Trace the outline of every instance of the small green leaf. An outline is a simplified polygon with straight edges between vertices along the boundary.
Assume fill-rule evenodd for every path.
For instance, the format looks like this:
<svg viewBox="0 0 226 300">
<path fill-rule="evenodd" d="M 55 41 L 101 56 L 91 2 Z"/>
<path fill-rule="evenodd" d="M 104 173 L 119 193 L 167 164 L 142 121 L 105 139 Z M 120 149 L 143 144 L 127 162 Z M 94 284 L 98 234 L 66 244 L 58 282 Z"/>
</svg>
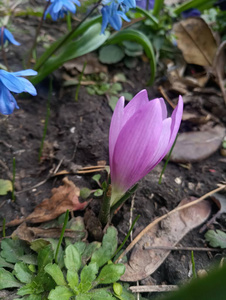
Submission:
<svg viewBox="0 0 226 300">
<path fill-rule="evenodd" d="M 220 247 L 224 249 L 226 248 L 226 233 L 220 230 L 210 230 L 205 234 L 205 238 L 209 243 L 212 247 Z"/>
<path fill-rule="evenodd" d="M 119 46 L 115 45 L 106 45 L 101 48 L 99 52 L 99 59 L 101 63 L 106 64 L 114 64 L 120 62 L 123 58 L 125 54 L 124 53 L 124 52 Z"/>
<path fill-rule="evenodd" d="M 8 271 L 3 268 L 0 268 L 0 290 L 8 288 L 19 287 L 21 286 L 21 283 Z"/>
<path fill-rule="evenodd" d="M 24 255 L 24 251 L 22 245 L 22 243 L 18 240 L 7 239 L 3 239 L 1 243 L 1 249 L 2 247 L 1 256 L 8 262 L 15 263 L 19 261 L 21 257 L 22 256 Z"/>
<path fill-rule="evenodd" d="M 19 262 L 15 264 L 14 271 L 15 275 L 20 282 L 25 283 L 29 283 L 32 279 L 33 275 L 31 271 L 30 271 L 28 266 L 24 263 L 23 262 Z"/>
<path fill-rule="evenodd" d="M 47 264 L 52 263 L 52 262 L 54 258 L 54 254 L 51 245 L 49 245 L 39 251 L 38 254 L 38 271 L 41 272 L 42 272 Z"/>
<path fill-rule="evenodd" d="M 82 264 L 83 266 L 86 265 L 87 261 L 90 260 L 91 257 L 94 252 L 101 247 L 101 243 L 97 242 L 93 242 L 88 244 L 87 244 L 85 249 L 83 253 L 82 254 Z"/>
<path fill-rule="evenodd" d="M 97 272 L 98 272 L 98 267 L 96 263 L 93 263 L 91 262 L 82 269 L 80 276 L 80 280 L 81 280 L 79 285 L 79 289 L 81 293 L 85 293 L 89 291 L 92 287 L 92 282 L 95 280 Z"/>
<path fill-rule="evenodd" d="M 108 103 L 112 110 L 113 112 L 115 108 L 119 98 L 116 96 L 110 96 L 109 99 Z"/>
<path fill-rule="evenodd" d="M 123 92 L 119 94 L 122 96 L 124 96 L 127 101 L 129 101 L 133 98 L 133 94 L 132 94 L 128 92 Z"/>
<path fill-rule="evenodd" d="M 81 265 L 81 256 L 77 249 L 74 245 L 70 245 L 66 248 L 65 253 L 65 257 L 64 259 L 65 265 L 68 270 L 72 270 L 77 271 L 80 269 Z"/>
<path fill-rule="evenodd" d="M 75 291 L 77 291 L 77 288 L 79 284 L 79 277 L 77 273 L 77 272 L 70 270 L 68 270 L 67 273 L 67 280 L 70 287 Z"/>
<path fill-rule="evenodd" d="M 0 255 L 0 267 L 6 267 L 12 269 L 14 268 L 14 265 L 6 262 L 5 259 L 3 259 Z"/>
<path fill-rule="evenodd" d="M 105 289 L 101 288 L 99 289 L 95 289 L 89 292 L 89 296 L 90 295 L 92 300 L 111 300 L 115 299 L 116 300 L 116 299 L 108 289 Z"/>
<path fill-rule="evenodd" d="M 94 196 L 99 197 L 103 195 L 103 190 L 102 189 L 98 189 L 94 192 Z"/>
<path fill-rule="evenodd" d="M 81 189 L 80 190 L 80 197 L 83 199 L 87 199 L 90 195 L 92 193 L 90 189 L 88 188 L 83 188 Z"/>
<path fill-rule="evenodd" d="M 94 252 L 91 258 L 91 262 L 96 262 L 98 266 L 99 267 L 103 266 L 105 263 L 109 261 L 115 252 L 117 248 L 117 231 L 113 226 L 109 226 L 111 227 L 108 227 L 107 231 L 103 238 L 102 245 L 99 249 Z"/>
<path fill-rule="evenodd" d="M 109 264 L 103 267 L 97 279 L 97 282 L 100 284 L 108 284 L 113 283 L 119 280 L 122 275 L 124 274 L 125 270 L 125 266 L 122 264 L 115 264 L 111 263 L 113 264 Z"/>
<path fill-rule="evenodd" d="M 46 272 L 51 276 L 56 283 L 58 285 L 62 286 L 66 286 L 67 284 L 64 278 L 64 276 L 60 268 L 57 264 L 53 264 L 49 263 L 51 264 L 46 265 L 44 269 L 45 271 Z"/>
<path fill-rule="evenodd" d="M 98 185 L 101 177 L 101 175 L 99 174 L 94 175 L 92 178 L 92 179 L 98 183 Z"/>
<path fill-rule="evenodd" d="M 115 293 L 117 296 L 121 296 L 123 288 L 122 289 L 122 285 L 116 282 L 113 284 L 113 289 Z"/>
<path fill-rule="evenodd" d="M 6 195 L 9 191 L 12 192 L 12 182 L 9 180 L 0 179 L 0 195 L 3 196 L 1 195 Z"/>
<path fill-rule="evenodd" d="M 57 287 L 49 293 L 48 299 L 51 300 L 69 300 L 70 298 L 70 297 L 74 296 L 73 292 L 68 288 L 64 286 L 59 286 Z"/>
<path fill-rule="evenodd" d="M 37 252 L 43 248 L 50 244 L 50 242 L 44 239 L 40 238 L 41 239 L 37 239 L 33 241 L 31 241 L 30 247 L 33 251 Z"/>
</svg>

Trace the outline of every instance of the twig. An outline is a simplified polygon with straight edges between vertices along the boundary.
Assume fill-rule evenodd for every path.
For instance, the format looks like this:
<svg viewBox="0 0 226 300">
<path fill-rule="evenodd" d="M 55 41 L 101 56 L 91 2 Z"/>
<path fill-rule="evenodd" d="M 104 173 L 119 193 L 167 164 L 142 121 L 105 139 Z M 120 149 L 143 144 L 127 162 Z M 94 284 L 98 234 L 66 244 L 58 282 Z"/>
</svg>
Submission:
<svg viewBox="0 0 226 300">
<path fill-rule="evenodd" d="M 221 185 L 221 186 L 207 193 L 198 199 L 182 206 L 177 207 L 168 213 L 158 218 L 151 223 L 143 230 L 141 232 L 125 250 L 119 257 L 116 261 L 117 264 L 134 246 L 148 231 L 161 221 L 171 215 L 176 212 L 192 206 L 196 204 L 197 204 L 213 194 L 222 190 L 226 188 L 226 185 Z"/>
<path fill-rule="evenodd" d="M 164 250 L 181 251 L 179 250 L 186 251 L 209 251 L 218 252 L 219 250 L 220 249 L 216 249 L 205 247 L 207 248 L 203 247 L 178 247 L 162 246 L 144 246 L 144 250 L 153 250 L 155 249 Z"/>
<path fill-rule="evenodd" d="M 166 93 L 163 87 L 161 86 L 159 86 L 159 90 L 161 94 L 162 94 L 164 98 L 170 105 L 174 110 L 176 106 L 176 105 L 172 102 Z"/>
<path fill-rule="evenodd" d="M 129 288 L 133 293 L 146 292 L 163 292 L 174 291 L 178 289 L 178 286 L 176 285 L 155 285 L 151 286 L 152 285 L 148 286 L 132 286 Z"/>
<path fill-rule="evenodd" d="M 131 202 L 130 212 L 129 227 L 130 229 L 132 225 L 133 213 L 134 206 L 135 200 L 135 194 L 133 194 Z M 130 237 L 132 243 L 133 237 L 133 233 L 131 230 Z"/>
</svg>

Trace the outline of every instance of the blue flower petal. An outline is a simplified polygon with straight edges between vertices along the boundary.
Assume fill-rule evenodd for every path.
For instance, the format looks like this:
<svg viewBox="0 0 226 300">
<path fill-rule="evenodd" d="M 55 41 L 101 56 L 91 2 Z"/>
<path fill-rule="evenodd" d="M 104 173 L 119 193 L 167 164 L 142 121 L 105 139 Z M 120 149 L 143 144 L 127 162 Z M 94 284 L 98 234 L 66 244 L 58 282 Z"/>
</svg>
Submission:
<svg viewBox="0 0 226 300">
<path fill-rule="evenodd" d="M 17 71 L 19 72 L 12 72 L 11 74 L 15 75 L 16 76 L 33 76 L 38 74 L 37 71 L 30 69 L 26 69 L 28 70 Z"/>
<path fill-rule="evenodd" d="M 11 43 L 18 46 L 20 45 L 20 43 L 16 41 L 14 37 L 10 31 L 6 28 L 3 27 L 3 38 L 4 42 L 7 40 Z"/>
<path fill-rule="evenodd" d="M 19 108 L 15 99 L 6 87 L 0 82 L 0 113 L 7 115 L 12 114 L 12 113 L 16 107 L 18 110 Z"/>
<path fill-rule="evenodd" d="M 4 70 L 0 70 L 0 80 L 5 87 L 9 90 L 16 93 L 20 93 L 23 92 L 23 86 L 21 86 L 20 79 L 11 73 L 8 72 Z"/>
</svg>

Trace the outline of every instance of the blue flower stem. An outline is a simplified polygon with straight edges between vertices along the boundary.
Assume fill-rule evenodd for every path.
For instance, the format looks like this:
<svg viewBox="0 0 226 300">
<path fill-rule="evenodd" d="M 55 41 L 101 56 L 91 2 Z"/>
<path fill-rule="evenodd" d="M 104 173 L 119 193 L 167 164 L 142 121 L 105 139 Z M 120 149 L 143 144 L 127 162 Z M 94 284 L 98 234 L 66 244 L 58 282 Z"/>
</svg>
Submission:
<svg viewBox="0 0 226 300">
<path fill-rule="evenodd" d="M 15 199 L 15 181 L 16 167 L 16 160 L 14 156 L 13 158 L 13 172 L 12 176 L 13 174 L 12 183 L 12 200 L 14 203 Z"/>
<path fill-rule="evenodd" d="M 75 98 L 76 103 L 78 100 L 78 96 L 79 92 L 82 79 L 84 73 L 87 63 L 85 60 L 82 71 L 79 77 L 79 81 L 76 89 Z"/>
<path fill-rule="evenodd" d="M 27 62 L 27 68 L 29 68 L 31 64 L 31 60 L 33 52 L 37 45 L 37 40 L 40 33 L 41 28 L 44 20 L 44 16 L 47 9 L 51 1 L 52 0 L 48 0 L 48 1 L 45 6 L 42 16 L 42 17 L 37 28 L 35 37 L 33 43 L 33 44 L 30 50 L 29 51 Z"/>
<path fill-rule="evenodd" d="M 61 233 L 57 246 L 56 252 L 55 254 L 55 258 L 54 258 L 56 265 L 58 262 L 58 255 L 59 251 L 64 235 L 68 221 L 69 217 L 69 210 L 67 210 L 65 215 L 64 222 Z"/>
<path fill-rule="evenodd" d="M 1 47 L 3 60 L 5 65 L 7 69 L 7 71 L 10 71 L 8 63 L 7 58 L 4 47 L 4 25 L 1 29 Z"/>
<path fill-rule="evenodd" d="M 37 71 L 38 71 L 54 53 L 55 53 L 69 40 L 75 31 L 79 28 L 81 24 L 85 22 L 86 20 L 100 4 L 101 4 L 102 0 L 99 0 L 89 12 L 72 30 L 68 33 L 58 45 L 57 47 L 52 50 L 42 63 L 38 66 L 39 67 L 34 69 Z"/>
<path fill-rule="evenodd" d="M 49 89 L 48 94 L 47 107 L 47 111 L 45 121 L 43 133 L 41 144 L 39 151 L 39 157 L 38 155 L 39 162 L 41 161 L 42 153 L 45 139 L 47 131 L 48 124 L 50 115 L 50 102 L 52 94 L 52 78 L 50 78 Z"/>
<path fill-rule="evenodd" d="M 71 16 L 70 12 L 68 12 L 66 17 L 67 21 L 67 25 L 68 31 L 71 31 L 72 30 L 71 21 Z"/>
</svg>

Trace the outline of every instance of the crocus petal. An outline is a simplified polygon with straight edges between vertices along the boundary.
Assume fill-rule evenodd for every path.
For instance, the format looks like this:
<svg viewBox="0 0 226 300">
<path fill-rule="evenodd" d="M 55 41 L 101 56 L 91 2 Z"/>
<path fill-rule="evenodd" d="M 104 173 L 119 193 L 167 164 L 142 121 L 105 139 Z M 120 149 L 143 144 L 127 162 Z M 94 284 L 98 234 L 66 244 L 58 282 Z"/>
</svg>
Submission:
<svg viewBox="0 0 226 300">
<path fill-rule="evenodd" d="M 11 43 L 18 46 L 20 45 L 20 43 L 16 41 L 14 37 L 10 31 L 6 28 L 4 28 L 4 34 L 6 39 Z"/>
<path fill-rule="evenodd" d="M 151 101 L 144 106 L 133 115 L 124 126 L 119 134 L 114 150 L 111 168 L 111 174 L 112 182 L 125 191 L 142 178 L 143 170 L 140 169 L 140 165 L 143 164 L 144 160 L 150 160 L 145 154 L 154 154 L 158 146 L 159 136 L 162 130 L 161 107 L 158 101 Z"/>
<path fill-rule="evenodd" d="M 19 108 L 16 101 L 7 88 L 1 83 L 0 84 L 0 113 L 5 114 L 3 115 L 8 115 L 12 113 L 16 107 L 18 110 Z"/>
</svg>

